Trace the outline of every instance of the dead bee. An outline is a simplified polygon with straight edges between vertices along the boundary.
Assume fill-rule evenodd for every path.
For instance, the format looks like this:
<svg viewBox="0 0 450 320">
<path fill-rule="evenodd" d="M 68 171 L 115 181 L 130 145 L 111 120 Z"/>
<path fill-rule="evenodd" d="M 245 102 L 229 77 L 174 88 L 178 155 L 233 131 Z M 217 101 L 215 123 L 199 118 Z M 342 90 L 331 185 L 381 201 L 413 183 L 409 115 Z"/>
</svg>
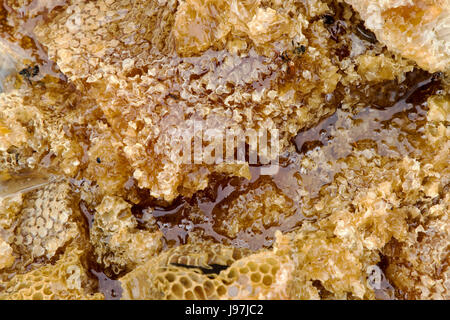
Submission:
<svg viewBox="0 0 450 320">
<path fill-rule="evenodd" d="M 335 21 L 334 17 L 332 15 L 328 14 L 324 14 L 322 17 L 324 24 L 329 25 L 333 24 Z"/>
<path fill-rule="evenodd" d="M 300 55 L 301 54 L 305 53 L 306 51 L 306 47 L 304 45 L 300 45 L 300 46 L 294 48 L 294 54 Z"/>
<path fill-rule="evenodd" d="M 299 55 L 300 55 L 306 52 L 306 46 L 302 45 L 301 45 L 298 43 L 294 43 L 293 39 L 292 41 L 293 51 L 294 54 Z"/>
<path fill-rule="evenodd" d="M 377 43 L 377 39 L 374 33 L 366 28 L 365 27 L 363 23 L 361 23 L 357 25 L 356 30 L 356 35 L 361 39 L 369 42 L 373 44 Z"/>
<path fill-rule="evenodd" d="M 286 51 L 283 51 L 282 55 L 281 53 L 281 59 L 284 61 L 282 62 L 286 62 L 290 61 L 290 57 L 288 55 Z"/>
<path fill-rule="evenodd" d="M 30 67 L 22 69 L 19 73 L 22 76 L 27 80 L 30 85 L 31 83 L 30 77 L 31 78 L 32 78 L 39 74 L 39 66 L 37 65 L 33 66 L 35 67 Z"/>
</svg>

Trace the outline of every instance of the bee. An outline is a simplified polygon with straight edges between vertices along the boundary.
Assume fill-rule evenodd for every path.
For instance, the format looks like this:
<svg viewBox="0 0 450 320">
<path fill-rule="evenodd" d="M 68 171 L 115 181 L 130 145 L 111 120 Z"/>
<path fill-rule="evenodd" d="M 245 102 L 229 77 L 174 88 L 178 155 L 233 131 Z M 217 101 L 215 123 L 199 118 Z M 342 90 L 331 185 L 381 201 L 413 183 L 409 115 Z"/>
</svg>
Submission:
<svg viewBox="0 0 450 320">
<path fill-rule="evenodd" d="M 324 14 L 322 17 L 323 21 L 326 25 L 330 25 L 334 24 L 335 20 L 333 16 L 329 14 Z"/>
<path fill-rule="evenodd" d="M 30 85 L 31 83 L 30 77 L 31 78 L 32 78 L 39 74 L 39 67 L 40 66 L 36 65 L 33 67 L 29 67 L 25 68 L 20 71 L 19 70 L 19 74 L 25 78 L 28 82 Z"/>
<path fill-rule="evenodd" d="M 281 58 L 283 62 L 287 62 L 290 61 L 290 58 L 286 51 L 285 51 L 281 54 Z"/>
<path fill-rule="evenodd" d="M 295 43 L 292 39 L 293 53 L 297 55 L 301 55 L 306 52 L 306 46 L 304 45 L 300 45 L 299 43 Z"/>
<path fill-rule="evenodd" d="M 294 53 L 298 55 L 302 54 L 306 52 L 306 47 L 304 45 L 300 45 L 300 46 L 294 48 Z"/>
</svg>

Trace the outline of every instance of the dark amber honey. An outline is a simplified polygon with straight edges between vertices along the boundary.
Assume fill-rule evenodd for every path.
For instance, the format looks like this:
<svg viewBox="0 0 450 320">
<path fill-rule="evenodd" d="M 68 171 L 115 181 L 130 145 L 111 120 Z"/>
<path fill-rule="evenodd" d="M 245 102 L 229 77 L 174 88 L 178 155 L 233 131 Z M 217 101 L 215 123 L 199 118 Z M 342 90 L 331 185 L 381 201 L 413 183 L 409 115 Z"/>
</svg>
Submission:
<svg viewBox="0 0 450 320">
<path fill-rule="evenodd" d="M 19 70 L 5 78 L 5 91 L 1 101 L 0 134 L 6 135 L 2 144 L 15 144 L 1 155 L 0 197 L 10 198 L 0 213 L 0 246 L 15 261 L 0 271 L 0 298 L 43 298 L 47 297 L 76 298 L 253 298 L 332 299 L 341 298 L 412 299 L 446 297 L 442 282 L 448 274 L 448 173 L 448 80 L 445 73 L 429 73 L 385 48 L 350 6 L 329 1 L 309 1 L 294 5 L 250 1 L 239 11 L 255 17 L 227 26 L 234 18 L 226 1 L 204 1 L 211 10 L 203 13 L 196 0 L 186 1 L 183 8 L 150 6 L 156 13 L 146 23 L 160 27 L 161 36 L 157 36 L 129 19 L 142 14 L 142 2 L 132 9 L 117 1 L 109 16 L 104 14 L 103 2 L 84 6 L 80 19 L 87 19 L 81 31 L 69 36 L 69 47 L 59 37 L 42 31 L 51 28 L 65 36 L 76 27 L 77 15 L 71 16 L 66 1 L 3 1 L 0 10 L 0 40 L 17 49 Z M 173 137 L 165 134 L 171 127 L 184 127 L 189 119 L 196 117 L 208 126 L 218 126 L 223 119 L 215 115 L 233 114 L 230 126 L 280 129 L 282 146 L 278 174 L 262 175 L 263 165 L 249 165 L 250 179 L 235 167 L 220 171 L 215 165 L 180 165 L 176 162 Z M 21 291 L 21 284 L 38 278 L 41 271 L 67 286 L 68 295 L 36 290 L 29 296 Z M 247 273 L 254 289 L 247 297 L 236 278 Z M 68 237 L 50 242 L 47 238 L 59 222 Z M 294 11 L 308 22 L 294 38 Z M 104 28 L 105 39 L 91 18 L 97 14 L 111 24 Z M 53 193 L 53 185 L 67 179 L 68 195 Z M 192 28 L 184 14 L 199 19 L 192 35 L 182 33 Z M 259 34 L 258 25 L 263 20 L 271 34 Z M 44 208 L 37 196 L 54 205 Z M 222 6 L 222 13 L 211 9 Z M 47 219 L 58 211 L 58 218 Z"/>
</svg>

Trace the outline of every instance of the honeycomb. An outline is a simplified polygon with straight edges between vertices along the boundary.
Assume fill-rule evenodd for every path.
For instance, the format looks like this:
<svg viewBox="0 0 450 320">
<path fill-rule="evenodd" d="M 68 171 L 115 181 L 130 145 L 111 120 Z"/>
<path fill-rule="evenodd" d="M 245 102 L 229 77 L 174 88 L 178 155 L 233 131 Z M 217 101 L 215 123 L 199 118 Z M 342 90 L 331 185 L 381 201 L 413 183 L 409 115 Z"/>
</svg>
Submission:
<svg viewBox="0 0 450 320">
<path fill-rule="evenodd" d="M 72 123 L 77 121 L 77 113 L 83 110 L 80 103 L 80 109 L 74 110 L 71 104 L 77 98 L 57 80 L 51 79 L 43 86 L 34 86 L 24 83 L 18 88 L 1 95 L 0 99 L 2 107 L 0 117 L 3 132 L 0 144 L 0 170 L 5 176 L 23 173 L 35 169 L 49 171 L 54 166 L 60 166 L 68 176 L 74 176 L 78 170 L 81 163 L 81 146 L 76 138 L 70 138 L 71 134 L 68 130 Z"/>
<path fill-rule="evenodd" d="M 421 67 L 432 72 L 441 71 L 449 72 L 450 52 L 449 42 L 450 40 L 450 2 L 447 0 L 438 1 L 428 0 L 393 0 L 380 2 L 372 0 L 345 0 L 350 4 L 359 12 L 364 20 L 367 27 L 374 31 L 380 41 L 386 44 L 391 50 L 399 52 L 406 57 L 413 60 Z"/>
<path fill-rule="evenodd" d="M 404 299 L 448 300 L 450 298 L 449 289 L 449 282 L 450 272 L 447 264 L 449 259 L 448 228 L 448 217 L 443 213 L 448 211 L 448 193 L 447 198 L 430 208 L 430 213 L 437 218 L 414 229 L 410 234 L 408 239 L 402 243 L 391 242 L 383 249 L 388 265 L 386 271 L 386 275 L 392 280 L 393 284 L 401 290 Z"/>
<path fill-rule="evenodd" d="M 2 197 L 0 201 L 0 225 L 3 231 L 5 231 L 13 229 L 17 217 L 21 211 L 23 204 L 23 194 L 18 193 L 13 196 L 7 197 Z"/>
<path fill-rule="evenodd" d="M 315 34 L 329 34 L 323 21 L 316 18 L 327 11 L 327 5 L 309 12 L 298 3 L 274 3 L 273 8 L 265 8 L 261 1 L 244 1 L 235 7 L 228 1 L 186 1 L 179 5 L 177 1 L 169 0 L 162 5 L 157 1 L 135 1 L 131 7 L 128 1 L 77 2 L 68 6 L 47 23 L 39 24 L 36 30 L 39 40 L 48 47 L 48 56 L 56 61 L 65 75 L 99 104 L 113 130 L 123 143 L 123 150 L 139 187 L 149 189 L 153 197 L 173 201 L 179 194 L 180 185 L 185 196 L 205 188 L 211 173 L 217 172 L 214 165 L 185 164 L 179 154 L 190 147 L 191 142 L 182 138 L 195 134 L 195 122 L 205 130 L 204 143 L 214 143 L 214 136 L 208 135 L 208 130 L 225 131 L 238 134 L 246 129 L 279 130 L 281 150 L 286 149 L 295 133 L 334 111 L 333 94 L 339 83 L 359 82 L 361 77 L 353 73 L 349 75 L 338 70 L 346 69 L 330 50 L 325 50 L 323 44 L 338 46 L 328 36 L 316 38 Z M 397 70 L 388 76 L 397 77 L 412 68 L 400 58 L 385 57 Z M 379 54 L 381 47 L 368 50 L 367 55 L 372 56 Z M 230 162 L 228 171 L 233 175 L 240 175 Z M 219 161 L 214 156 L 206 154 L 209 164 Z M 208 34 L 213 26 L 217 25 L 216 34 Z M 216 11 L 224 12 L 223 16 L 209 14 Z M 189 48 L 198 48 L 188 54 Z M 259 155 L 267 156 L 262 150 Z M 206 173 L 196 174 L 206 169 Z M 248 17 L 241 21 L 239 17 Z"/>
<path fill-rule="evenodd" d="M 79 212 L 75 211 L 72 207 L 71 189 L 67 183 L 53 183 L 38 190 L 28 194 L 24 201 L 23 205 L 16 229 L 14 243 L 22 256 L 27 256 L 31 260 L 43 257 L 50 259 L 56 254 L 57 250 L 61 248 L 78 236 L 81 231 L 77 223 L 77 219 L 80 219 Z"/>
<path fill-rule="evenodd" d="M 0 269 L 2 269 L 10 267 L 14 262 L 15 258 L 13 255 L 13 251 L 9 244 L 7 242 L 0 238 Z"/>
<path fill-rule="evenodd" d="M 123 152 L 123 145 L 119 139 L 113 134 L 106 124 L 101 123 L 97 125 L 96 136 L 91 139 L 91 145 L 87 153 L 87 167 L 85 172 L 86 177 L 96 182 L 103 192 L 113 195 L 125 195 L 124 186 L 128 181 L 131 174 L 128 164 Z"/>
<path fill-rule="evenodd" d="M 0 299 L 351 299 L 449 299 L 450 103 L 448 1 L 258 0 L 97 0 L 2 0 L 0 7 Z M 244 158 L 225 162 L 215 148 L 229 145 L 220 139 L 224 131 L 245 139 Z M 278 132 L 279 148 L 271 152 L 245 133 L 251 131 Z M 196 152 L 197 126 L 203 129 L 203 159 L 186 162 L 183 156 Z M 277 160 L 277 170 L 269 172 L 264 159 Z M 252 151 L 260 157 L 256 164 L 251 161 Z"/>
<path fill-rule="evenodd" d="M 95 218 L 94 222 L 90 231 L 90 239 L 95 249 L 95 253 L 99 263 L 103 264 L 105 268 L 111 268 L 113 273 L 118 274 L 125 270 L 132 270 L 133 268 L 159 253 L 162 247 L 162 234 L 159 230 L 152 232 L 145 230 L 138 230 L 136 221 L 131 212 L 131 205 L 121 198 L 106 196 L 96 209 Z"/>
<path fill-rule="evenodd" d="M 68 248 L 65 254 L 53 265 L 47 265 L 27 273 L 14 276 L 0 293 L 0 299 L 5 300 L 16 300 L 20 299 L 35 300 L 59 300 L 63 299 L 70 300 L 99 300 L 103 298 L 103 295 L 99 293 L 92 293 L 87 290 L 88 282 L 86 271 L 81 261 L 82 250 L 79 248 Z"/>
<path fill-rule="evenodd" d="M 231 282 L 227 287 L 227 294 L 226 298 L 235 299 L 286 299 L 290 298 L 288 287 L 292 279 L 295 265 L 288 258 L 272 253 L 262 253 L 260 254 L 254 254 L 246 258 L 240 260 L 230 266 L 222 276 L 224 282 Z"/>
<path fill-rule="evenodd" d="M 221 218 L 221 215 L 216 216 L 221 223 L 214 226 L 221 234 L 225 234 L 231 238 L 235 238 L 244 229 L 250 238 L 258 234 L 263 234 L 267 229 L 279 227 L 282 223 L 295 214 L 295 210 L 291 199 L 281 192 L 275 184 L 265 182 L 259 188 L 252 186 L 255 189 L 250 189 L 248 192 L 244 191 L 238 195 L 231 203 L 224 204 L 223 208 L 219 205 L 220 210 L 226 217 Z"/>
<path fill-rule="evenodd" d="M 199 263 L 196 253 L 185 253 L 186 262 L 180 265 L 169 258 L 179 248 L 184 251 L 190 250 L 189 245 L 185 247 L 178 247 L 159 256 L 158 262 L 150 260 L 145 264 L 137 268 L 120 279 L 124 292 L 121 298 L 128 299 L 278 299 L 320 299 L 318 291 L 312 284 L 312 280 L 322 280 L 325 286 L 330 285 L 339 298 L 339 290 L 345 291 L 349 290 L 362 297 L 367 287 L 360 279 L 365 273 L 357 258 L 349 251 L 345 252 L 335 261 L 336 256 L 329 255 L 329 250 L 337 250 L 341 252 L 337 243 L 333 246 L 333 240 L 326 244 L 327 239 L 300 239 L 299 235 L 292 237 L 283 236 L 279 232 L 273 249 L 247 255 L 235 261 L 231 260 L 226 264 L 220 264 L 224 270 L 216 273 L 210 273 L 203 263 L 207 261 L 204 257 Z M 328 278 L 332 273 L 328 268 L 335 268 L 336 277 Z M 214 259 L 210 259 L 209 268 L 214 264 Z M 345 287 L 354 282 L 350 288 Z"/>
<path fill-rule="evenodd" d="M 250 254 L 249 250 L 214 244 L 192 245 L 188 244 L 171 249 L 148 261 L 120 279 L 124 291 L 122 297 L 126 299 L 217 299 L 227 296 L 227 278 L 222 275 L 223 271 L 218 274 L 214 273 L 213 267 L 230 268 Z"/>
<path fill-rule="evenodd" d="M 32 157 L 33 150 L 39 150 L 43 144 L 42 139 L 39 134 L 34 135 L 29 133 L 26 126 L 29 124 L 38 132 L 43 127 L 43 116 L 36 107 L 27 108 L 23 103 L 23 99 L 19 93 L 14 92 L 8 95 L 2 95 L 2 110 L 2 132 L 3 130 L 1 145 L 1 168 L 2 172 L 8 172 L 14 170 L 18 170 L 29 167 L 33 168 L 37 159 Z"/>
<path fill-rule="evenodd" d="M 440 192 L 444 192 L 444 197 L 437 202 L 430 203 L 424 214 L 417 217 L 421 223 L 410 231 L 405 239 L 400 243 L 393 241 L 384 246 L 383 253 L 388 264 L 386 274 L 401 291 L 403 299 L 427 299 L 448 300 L 450 296 L 449 289 L 449 278 L 450 272 L 448 267 L 449 255 L 449 245 L 448 241 L 449 229 L 448 214 L 449 208 L 448 175 L 444 179 L 444 186 L 442 191 L 438 178 L 429 179 L 423 187 L 423 191 L 427 197 L 433 198 Z M 435 97 L 428 98 L 429 111 L 427 115 L 429 122 L 427 126 L 427 134 L 434 143 L 442 143 L 448 149 L 449 127 L 445 125 L 449 120 L 448 112 L 450 107 L 450 98 L 446 97 Z M 443 152 L 440 156 L 448 164 L 448 152 Z M 448 170 L 448 165 L 444 171 Z"/>
</svg>

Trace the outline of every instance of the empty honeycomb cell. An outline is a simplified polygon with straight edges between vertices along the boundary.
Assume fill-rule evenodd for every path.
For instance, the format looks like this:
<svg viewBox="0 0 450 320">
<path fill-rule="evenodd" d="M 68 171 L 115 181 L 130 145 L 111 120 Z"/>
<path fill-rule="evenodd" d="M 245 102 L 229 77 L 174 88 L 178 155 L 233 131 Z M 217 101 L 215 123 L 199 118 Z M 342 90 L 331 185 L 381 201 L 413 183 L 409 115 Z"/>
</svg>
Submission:
<svg viewBox="0 0 450 320">
<path fill-rule="evenodd" d="M 254 283 L 259 283 L 261 280 L 261 274 L 259 273 L 252 273 L 250 277 L 250 280 Z"/>
<path fill-rule="evenodd" d="M 165 279 L 170 282 L 174 282 L 176 280 L 176 276 L 172 273 L 168 273 L 165 275 Z"/>
<path fill-rule="evenodd" d="M 270 272 L 270 268 L 267 264 L 263 264 L 259 266 L 259 269 L 261 273 L 266 274 Z"/>
<path fill-rule="evenodd" d="M 216 290 L 217 290 L 217 293 L 219 297 L 222 297 L 226 295 L 227 291 L 226 287 L 222 285 L 219 285 Z"/>
<path fill-rule="evenodd" d="M 181 277 L 179 281 L 180 281 L 181 285 L 186 289 L 188 289 L 192 286 L 192 282 L 186 277 Z"/>
<path fill-rule="evenodd" d="M 215 287 L 214 283 L 212 281 L 208 280 L 207 279 L 204 283 L 203 288 L 207 297 L 210 297 L 214 295 Z M 217 294 L 220 296 L 219 288 L 217 288 Z"/>
<path fill-rule="evenodd" d="M 241 268 L 239 269 L 239 273 L 244 274 L 248 273 L 249 271 L 250 270 L 246 267 Z"/>
<path fill-rule="evenodd" d="M 231 269 L 228 273 L 227 275 L 229 279 L 233 279 L 237 277 L 238 273 L 235 269 Z"/>
<path fill-rule="evenodd" d="M 41 284 L 37 284 L 39 285 L 34 286 L 34 290 L 36 291 L 40 291 L 43 287 L 43 285 Z M 37 280 L 38 282 L 41 280 Z"/>
<path fill-rule="evenodd" d="M 256 263 L 250 262 L 249 262 L 247 266 L 249 267 L 250 271 L 256 271 L 258 267 Z"/>
<path fill-rule="evenodd" d="M 267 286 L 270 286 L 272 283 L 272 277 L 268 275 L 265 275 L 263 278 L 262 283 Z"/>
<path fill-rule="evenodd" d="M 186 291 L 184 295 L 184 299 L 189 300 L 195 300 L 195 296 L 193 292 L 188 290 L 189 291 Z"/>
<path fill-rule="evenodd" d="M 272 258 L 270 258 L 266 260 L 266 262 L 273 266 L 278 266 L 279 264 L 280 263 L 276 260 Z"/>
<path fill-rule="evenodd" d="M 273 267 L 271 271 L 272 275 L 274 275 L 278 272 L 279 268 L 277 267 Z"/>
<path fill-rule="evenodd" d="M 44 297 L 42 293 L 41 292 L 37 292 L 35 293 L 31 296 L 31 300 L 44 300 Z M 35 291 L 40 289 L 34 288 L 34 292 Z"/>
<path fill-rule="evenodd" d="M 176 299 L 182 299 L 183 297 L 184 289 L 181 284 L 175 283 L 171 286 L 170 290 L 172 294 L 173 293 Z"/>
<path fill-rule="evenodd" d="M 203 287 L 200 286 L 196 286 L 194 289 L 194 291 L 195 295 L 198 300 L 204 300 L 206 297 Z"/>
<path fill-rule="evenodd" d="M 51 289 L 47 287 L 45 287 L 43 291 L 43 294 L 47 296 L 50 296 L 51 294 Z"/>
</svg>

